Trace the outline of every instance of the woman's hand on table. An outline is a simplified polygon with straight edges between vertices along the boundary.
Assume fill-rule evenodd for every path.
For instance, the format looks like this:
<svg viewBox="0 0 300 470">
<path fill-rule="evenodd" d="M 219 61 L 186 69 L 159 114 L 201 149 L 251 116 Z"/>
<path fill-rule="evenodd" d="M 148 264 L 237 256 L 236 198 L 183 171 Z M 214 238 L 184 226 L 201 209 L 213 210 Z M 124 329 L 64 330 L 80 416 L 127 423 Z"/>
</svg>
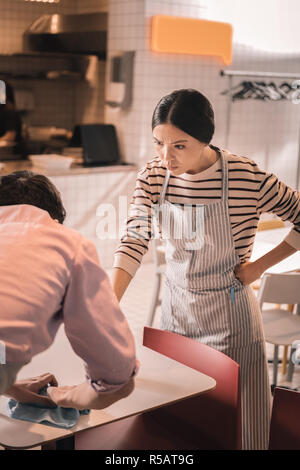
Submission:
<svg viewBox="0 0 300 470">
<path fill-rule="evenodd" d="M 57 404 L 53 402 L 49 396 L 39 395 L 39 391 L 43 388 L 50 384 L 53 388 L 58 386 L 58 383 L 54 375 L 49 373 L 46 373 L 39 376 L 32 378 L 27 379 L 19 380 L 6 391 L 5 395 L 10 397 L 21 403 L 31 403 L 43 406 L 56 408 Z"/>
<path fill-rule="evenodd" d="M 246 262 L 242 263 L 235 268 L 235 276 L 245 285 L 251 284 L 255 281 L 260 278 L 263 272 L 261 268 L 260 264 L 255 261 L 253 262 Z"/>
</svg>

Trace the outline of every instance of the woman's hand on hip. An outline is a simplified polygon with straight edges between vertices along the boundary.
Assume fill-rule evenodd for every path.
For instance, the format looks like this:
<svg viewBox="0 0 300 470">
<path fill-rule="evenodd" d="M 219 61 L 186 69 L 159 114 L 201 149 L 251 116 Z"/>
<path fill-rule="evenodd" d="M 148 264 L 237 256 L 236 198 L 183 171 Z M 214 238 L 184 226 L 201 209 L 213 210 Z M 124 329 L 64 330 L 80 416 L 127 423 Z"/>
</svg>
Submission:
<svg viewBox="0 0 300 470">
<path fill-rule="evenodd" d="M 252 283 L 256 280 L 261 277 L 262 273 L 260 265 L 258 263 L 248 261 L 250 262 L 244 262 L 237 266 L 234 271 L 236 276 L 243 284 L 247 285 Z"/>
</svg>

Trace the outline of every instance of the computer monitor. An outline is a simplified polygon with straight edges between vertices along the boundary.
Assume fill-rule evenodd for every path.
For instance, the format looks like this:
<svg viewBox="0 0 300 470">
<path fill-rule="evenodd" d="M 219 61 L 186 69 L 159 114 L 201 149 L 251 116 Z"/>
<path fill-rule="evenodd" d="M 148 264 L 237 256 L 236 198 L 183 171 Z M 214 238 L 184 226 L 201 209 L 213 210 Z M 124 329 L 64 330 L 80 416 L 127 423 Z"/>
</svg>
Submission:
<svg viewBox="0 0 300 470">
<path fill-rule="evenodd" d="M 115 126 L 108 124 L 84 124 L 75 126 L 70 145 L 83 148 L 83 162 L 84 166 L 91 166 L 112 165 L 120 162 L 120 156 Z"/>
</svg>

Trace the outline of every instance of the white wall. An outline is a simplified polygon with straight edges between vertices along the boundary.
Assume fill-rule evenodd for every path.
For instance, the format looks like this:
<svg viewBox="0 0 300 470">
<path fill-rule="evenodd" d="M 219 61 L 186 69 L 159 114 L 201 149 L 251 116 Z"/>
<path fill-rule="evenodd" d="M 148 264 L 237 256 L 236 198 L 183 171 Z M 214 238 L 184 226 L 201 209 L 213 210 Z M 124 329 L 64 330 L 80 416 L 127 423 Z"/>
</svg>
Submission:
<svg viewBox="0 0 300 470">
<path fill-rule="evenodd" d="M 206 5 L 203 9 L 203 18 L 219 21 L 230 22 L 234 27 L 234 42 L 237 44 L 243 44 L 265 52 L 288 54 L 300 53 L 300 40 L 299 21 L 300 5 L 298 0 L 251 0 L 251 3 L 244 0 L 199 0 L 201 4 Z"/>
</svg>

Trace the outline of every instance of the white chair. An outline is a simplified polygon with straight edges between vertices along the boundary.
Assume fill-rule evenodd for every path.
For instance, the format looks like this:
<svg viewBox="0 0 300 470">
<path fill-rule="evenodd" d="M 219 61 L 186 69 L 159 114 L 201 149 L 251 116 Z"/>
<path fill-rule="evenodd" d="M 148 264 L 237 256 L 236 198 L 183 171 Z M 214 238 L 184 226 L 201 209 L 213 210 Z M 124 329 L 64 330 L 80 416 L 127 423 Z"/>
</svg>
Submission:
<svg viewBox="0 0 300 470">
<path fill-rule="evenodd" d="M 157 308 L 161 303 L 160 294 L 162 279 L 162 277 L 165 271 L 166 266 L 165 253 L 165 249 L 163 243 L 157 239 L 152 239 L 153 247 L 153 253 L 155 269 L 155 278 L 151 304 L 150 305 L 146 326 L 152 326 L 154 321 L 155 313 Z"/>
<path fill-rule="evenodd" d="M 265 310 L 261 308 L 265 302 L 275 304 L 300 304 L 300 273 L 292 272 L 279 274 L 275 273 L 267 273 L 263 275 L 260 288 L 258 294 L 258 301 L 262 311 L 262 315 L 265 337 L 266 342 L 274 345 L 273 378 L 272 389 L 276 386 L 277 380 L 278 358 L 278 349 L 280 345 L 289 346 L 295 341 L 300 339 L 300 315 L 294 314 L 286 310 L 279 308 Z"/>
</svg>

